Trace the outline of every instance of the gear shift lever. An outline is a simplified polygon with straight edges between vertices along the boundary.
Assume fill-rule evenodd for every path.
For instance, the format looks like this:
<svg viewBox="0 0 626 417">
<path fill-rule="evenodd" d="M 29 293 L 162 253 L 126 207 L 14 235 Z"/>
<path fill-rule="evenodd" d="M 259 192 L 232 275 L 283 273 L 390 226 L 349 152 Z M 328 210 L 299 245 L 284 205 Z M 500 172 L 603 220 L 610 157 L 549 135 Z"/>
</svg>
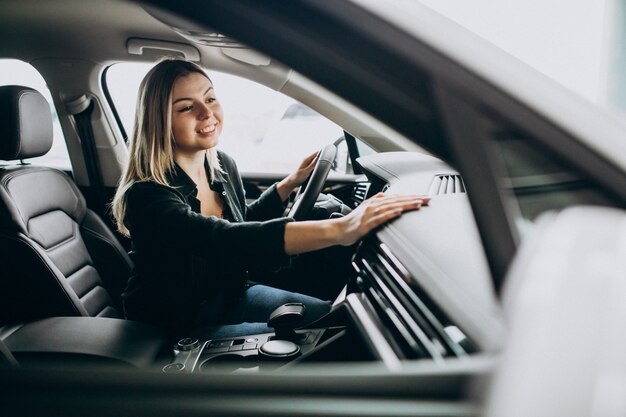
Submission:
<svg viewBox="0 0 626 417">
<path fill-rule="evenodd" d="M 274 340 L 287 340 L 295 342 L 299 341 L 304 335 L 295 334 L 294 328 L 302 321 L 306 312 L 306 307 L 301 303 L 288 303 L 279 307 L 270 314 L 267 325 L 275 330 L 275 335 Z"/>
</svg>

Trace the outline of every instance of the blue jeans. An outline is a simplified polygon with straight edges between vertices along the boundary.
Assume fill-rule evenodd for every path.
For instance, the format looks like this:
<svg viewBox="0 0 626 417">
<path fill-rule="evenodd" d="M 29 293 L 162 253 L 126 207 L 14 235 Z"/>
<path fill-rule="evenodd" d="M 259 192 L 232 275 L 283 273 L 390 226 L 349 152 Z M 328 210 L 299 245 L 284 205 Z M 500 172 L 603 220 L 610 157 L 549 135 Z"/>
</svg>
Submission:
<svg viewBox="0 0 626 417">
<path fill-rule="evenodd" d="M 231 307 L 226 308 L 219 302 L 207 304 L 203 307 L 193 331 L 193 336 L 203 340 L 226 338 L 273 332 L 266 324 L 271 313 L 280 306 L 286 303 L 303 303 L 306 308 L 305 315 L 299 326 L 302 327 L 312 323 L 330 311 L 331 303 L 309 296 L 262 285 L 256 284 L 246 289 L 238 303 Z"/>
</svg>

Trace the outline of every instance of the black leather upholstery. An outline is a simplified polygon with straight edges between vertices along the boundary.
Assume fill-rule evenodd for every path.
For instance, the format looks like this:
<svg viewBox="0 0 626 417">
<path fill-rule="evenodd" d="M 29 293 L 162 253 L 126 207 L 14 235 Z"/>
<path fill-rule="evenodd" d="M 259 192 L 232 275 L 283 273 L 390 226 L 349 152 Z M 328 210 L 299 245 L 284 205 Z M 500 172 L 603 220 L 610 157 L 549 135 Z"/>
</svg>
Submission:
<svg viewBox="0 0 626 417">
<path fill-rule="evenodd" d="M 63 361 L 69 364 L 79 365 L 83 363 L 95 364 L 100 363 L 109 366 L 130 366 L 140 368 L 146 368 L 158 364 L 160 355 L 170 352 L 166 337 L 161 330 L 138 322 L 106 318 L 76 317 L 51 317 L 18 326 L 0 341 L 0 348 L 4 345 L 8 360 L 21 365 L 44 364 L 46 360 L 57 365 Z"/>
<path fill-rule="evenodd" d="M 17 367 L 18 363 L 14 356 L 4 342 L 0 340 L 0 368 L 10 368 Z"/>
<path fill-rule="evenodd" d="M 15 164 L 0 168 L 0 324 L 52 316 L 88 316 L 121 317 L 121 292 L 131 268 L 131 260 L 113 234 L 99 217 L 86 207 L 85 199 L 74 183 L 65 173 L 52 168 Z M 38 92 L 29 88 L 14 86 L 6 86 L 0 89 L 0 159 L 9 160 L 39 156 L 49 150 L 52 139 L 51 113 L 48 103 Z"/>
<path fill-rule="evenodd" d="M 2 122 L 0 126 L 0 160 L 16 160 L 30 158 L 43 155 L 48 152 L 51 147 L 53 138 L 52 133 L 52 118 L 49 106 L 45 98 L 34 89 L 20 86 L 5 86 L 0 89 L 0 115 Z"/>
</svg>

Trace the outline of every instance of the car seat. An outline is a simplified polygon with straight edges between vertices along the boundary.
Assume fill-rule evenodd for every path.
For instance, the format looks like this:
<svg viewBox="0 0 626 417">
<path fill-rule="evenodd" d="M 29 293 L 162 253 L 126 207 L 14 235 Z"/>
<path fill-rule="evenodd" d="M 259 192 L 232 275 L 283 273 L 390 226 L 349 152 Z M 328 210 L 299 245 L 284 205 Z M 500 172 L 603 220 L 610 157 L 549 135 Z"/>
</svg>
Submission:
<svg viewBox="0 0 626 417">
<path fill-rule="evenodd" d="M 133 263 L 115 236 L 100 218 L 86 206 L 85 199 L 71 178 L 61 170 L 25 163 L 25 159 L 41 156 L 50 150 L 53 138 L 52 118 L 49 104 L 41 94 L 33 89 L 20 86 L 1 86 L 0 93 L 0 160 L 8 162 L 0 166 L 0 323 L 24 321 L 53 316 L 75 316 L 122 317 L 121 294 Z"/>
</svg>

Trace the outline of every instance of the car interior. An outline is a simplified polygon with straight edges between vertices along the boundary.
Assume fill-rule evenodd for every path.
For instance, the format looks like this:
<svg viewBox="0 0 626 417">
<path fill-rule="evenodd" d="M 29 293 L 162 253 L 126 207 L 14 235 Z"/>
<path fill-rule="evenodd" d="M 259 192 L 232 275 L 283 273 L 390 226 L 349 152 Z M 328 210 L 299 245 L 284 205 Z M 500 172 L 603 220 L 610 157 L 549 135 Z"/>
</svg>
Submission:
<svg viewBox="0 0 626 417">
<path fill-rule="evenodd" d="M 418 42 L 385 21 L 385 3 L 300 1 L 288 2 L 192 2 L 63 0 L 54 2 L 0 0 L 0 132 L 0 374 L 1 396 L 15 398 L 8 410 L 41 411 L 63 399 L 76 416 L 100 407 L 97 415 L 129 414 L 298 415 L 500 415 L 513 409 L 543 415 L 512 393 L 517 383 L 528 396 L 535 391 L 518 368 L 533 363 L 535 356 L 522 363 L 513 358 L 507 339 L 534 348 L 515 323 L 544 320 L 529 313 L 533 306 L 516 301 L 524 282 L 541 282 L 528 259 L 539 247 L 535 233 L 546 235 L 586 218 L 592 226 L 595 211 L 568 212 L 567 207 L 582 204 L 616 212 L 626 205 L 626 170 L 619 159 L 582 141 L 585 133 L 526 105 L 522 97 L 477 75 L 478 68 L 465 68 L 461 55 L 449 62 L 430 39 Z M 121 295 L 130 274 L 129 240 L 116 231 L 108 208 L 127 158 L 128 131 L 106 76 L 116 64 L 153 64 L 164 56 L 182 57 L 215 71 L 259 84 L 298 103 L 284 119 L 307 118 L 310 111 L 340 127 L 342 135 L 319 138 L 322 150 L 315 173 L 285 214 L 304 221 L 330 197 L 343 203 L 338 217 L 377 193 L 429 195 L 430 204 L 382 226 L 351 248 L 350 275 L 340 289 L 315 288 L 334 302 L 330 313 L 308 327 L 298 325 L 306 313 L 300 305 L 281 305 L 267 321 L 274 332 L 209 340 L 186 337 L 172 341 L 160 328 L 124 319 Z M 1 69 L 5 60 L 26 62 L 41 75 L 52 102 L 45 91 L 12 81 Z M 288 173 L 271 167 L 265 171 L 240 170 L 249 200 Z M 61 167 L 39 159 L 52 153 L 58 122 L 69 162 Z M 571 105 L 571 118 L 594 113 L 583 103 Z M 603 129 L 607 143 L 622 131 Z M 549 314 L 542 328 L 559 323 Z M 597 230 L 611 231 L 604 222 Z M 567 245 L 561 236 L 554 243 Z"/>
</svg>

